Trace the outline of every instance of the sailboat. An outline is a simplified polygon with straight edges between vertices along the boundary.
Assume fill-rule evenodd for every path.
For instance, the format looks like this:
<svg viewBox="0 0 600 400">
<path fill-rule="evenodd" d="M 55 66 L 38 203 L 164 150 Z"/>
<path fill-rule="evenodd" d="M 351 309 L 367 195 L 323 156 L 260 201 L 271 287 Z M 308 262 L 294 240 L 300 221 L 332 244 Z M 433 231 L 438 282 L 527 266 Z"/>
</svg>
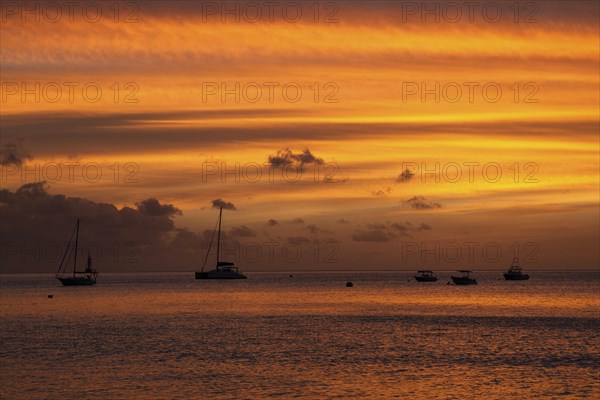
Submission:
<svg viewBox="0 0 600 400">
<path fill-rule="evenodd" d="M 75 228 L 72 234 L 58 270 L 55 277 L 65 286 L 95 285 L 98 272 L 92 268 L 92 259 L 88 252 L 87 261 L 87 265 L 85 271 L 77 271 L 77 260 L 78 244 L 79 228 L 80 222 L 78 217 Z M 69 259 L 68 255 L 71 253 L 72 250 L 73 264 L 73 272 L 67 274 L 66 271 Z M 73 236 L 75 236 L 74 244 L 72 249 Z"/>
<path fill-rule="evenodd" d="M 220 261 L 220 241 L 221 233 L 222 211 L 222 206 L 220 209 L 218 222 L 217 248 L 217 256 L 215 269 L 205 272 L 204 270 L 214 238 L 214 234 L 217 230 L 217 228 L 213 233 L 207 254 L 202 268 L 200 272 L 195 272 L 195 279 L 247 279 L 247 277 L 237 270 L 239 269 L 233 265 L 235 264 L 231 262 Z"/>
<path fill-rule="evenodd" d="M 513 260 L 512 264 L 508 270 L 504 275 L 505 280 L 527 280 L 529 279 L 529 275 L 523 272 L 517 257 L 514 257 Z"/>
</svg>

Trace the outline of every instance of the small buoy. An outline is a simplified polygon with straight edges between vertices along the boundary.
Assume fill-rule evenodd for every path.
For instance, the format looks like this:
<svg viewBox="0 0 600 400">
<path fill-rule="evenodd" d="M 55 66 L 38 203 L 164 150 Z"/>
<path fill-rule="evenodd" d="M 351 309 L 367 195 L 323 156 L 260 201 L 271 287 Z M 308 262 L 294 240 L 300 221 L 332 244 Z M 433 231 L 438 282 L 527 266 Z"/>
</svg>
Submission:
<svg viewBox="0 0 600 400">
<path fill-rule="evenodd" d="M 346 283 L 346 287 L 353 287 L 353 283 L 349 281 Z"/>
<path fill-rule="evenodd" d="M 52 297 L 53 299 L 53 294 L 48 294 L 48 296 L 47 297 L 51 299 Z"/>
</svg>

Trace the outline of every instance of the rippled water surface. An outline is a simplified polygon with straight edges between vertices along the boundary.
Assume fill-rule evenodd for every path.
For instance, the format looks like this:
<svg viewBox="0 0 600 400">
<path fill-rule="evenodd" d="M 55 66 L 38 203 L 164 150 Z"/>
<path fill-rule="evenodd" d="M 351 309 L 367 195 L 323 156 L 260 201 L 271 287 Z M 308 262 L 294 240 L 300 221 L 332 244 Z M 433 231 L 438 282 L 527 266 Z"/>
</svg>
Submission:
<svg viewBox="0 0 600 400">
<path fill-rule="evenodd" d="M 439 273 L 439 283 L 416 284 L 407 273 L 379 273 L 253 274 L 246 281 L 195 281 L 192 274 L 104 274 L 93 287 L 61 287 L 59 282 L 42 275 L 2 276 L 0 280 L 0 399 L 128 399 L 215 398 L 220 399 L 269 398 L 352 398 L 463 399 L 472 398 L 559 399 L 600 397 L 600 331 L 599 327 L 600 275 L 593 272 L 562 273 L 533 272 L 530 282 L 505 282 L 498 272 L 478 273 L 479 285 L 464 288 L 446 284 L 450 273 Z M 344 286 L 349 279 L 355 284 L 351 289 Z"/>
</svg>

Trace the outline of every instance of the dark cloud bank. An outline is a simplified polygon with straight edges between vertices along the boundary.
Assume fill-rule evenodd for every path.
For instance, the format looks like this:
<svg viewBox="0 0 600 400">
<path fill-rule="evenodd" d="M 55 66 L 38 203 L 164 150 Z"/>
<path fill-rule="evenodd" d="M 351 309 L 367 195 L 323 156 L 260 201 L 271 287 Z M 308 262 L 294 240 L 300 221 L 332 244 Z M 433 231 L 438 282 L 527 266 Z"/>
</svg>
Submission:
<svg viewBox="0 0 600 400">
<path fill-rule="evenodd" d="M 135 207 L 117 207 L 113 204 L 96 202 L 88 199 L 49 193 L 46 182 L 27 183 L 15 191 L 0 189 L 0 209 L 2 217 L 0 225 L 0 273 L 52 273 L 57 270 L 77 219 L 80 218 L 79 262 L 83 263 L 88 252 L 92 255 L 95 267 L 102 272 L 139 271 L 187 271 L 200 269 L 207 253 L 209 243 L 215 240 L 213 226 L 198 233 L 176 225 L 174 218 L 183 212 L 174 205 L 161 203 L 157 198 L 151 197 L 135 203 Z M 262 247 L 263 242 L 256 231 L 245 225 L 227 227 L 221 233 L 222 252 L 226 260 L 241 263 L 241 267 L 262 267 L 271 263 L 266 256 L 254 262 L 243 259 L 240 249 L 250 242 Z M 314 245 L 316 238 L 298 237 L 276 238 L 278 252 L 287 244 L 292 243 L 304 246 Z M 287 221 L 316 236 L 330 232 L 313 225 L 306 226 L 300 217 Z M 223 199 L 211 200 L 212 207 L 236 210 L 236 205 Z M 212 245 L 208 265 L 213 264 L 216 248 Z M 279 253 L 271 264 L 280 266 L 283 261 Z M 278 225 L 277 220 L 270 220 L 267 225 Z"/>
<path fill-rule="evenodd" d="M 48 193 L 46 184 L 42 182 L 25 184 L 13 192 L 6 189 L 0 190 L 0 207 L 2 218 L 0 225 L 1 244 L 0 249 L 1 273 L 33 272 L 49 272 L 57 268 L 77 217 L 81 220 L 80 237 L 81 258 L 89 251 L 96 260 L 96 266 L 100 269 L 115 271 L 124 270 L 151 270 L 166 266 L 173 269 L 190 268 L 198 263 L 202 240 L 196 233 L 177 227 L 172 218 L 183 213 L 172 204 L 163 204 L 153 197 L 136 203 L 136 208 L 126 207 L 119 209 L 112 204 L 95 202 L 87 199 Z"/>
</svg>

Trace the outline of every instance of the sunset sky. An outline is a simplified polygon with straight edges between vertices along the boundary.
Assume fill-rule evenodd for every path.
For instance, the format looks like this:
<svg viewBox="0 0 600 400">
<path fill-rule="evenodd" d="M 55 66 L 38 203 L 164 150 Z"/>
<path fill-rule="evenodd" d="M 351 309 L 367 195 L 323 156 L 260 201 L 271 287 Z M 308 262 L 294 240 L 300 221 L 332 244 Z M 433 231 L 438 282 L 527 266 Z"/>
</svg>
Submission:
<svg viewBox="0 0 600 400">
<path fill-rule="evenodd" d="M 114 2 L 82 2 L 71 11 L 62 2 L 3 2 L 0 39 L 2 160 L 0 201 L 2 245 L 1 272 L 54 272 L 60 261 L 57 249 L 67 241 L 77 216 L 82 220 L 82 241 L 97 254 L 100 271 L 191 271 L 200 268 L 218 213 L 214 205 L 225 204 L 224 230 L 230 250 L 226 255 L 244 271 L 327 270 L 506 269 L 517 249 L 525 269 L 593 269 L 599 267 L 599 178 L 600 60 L 599 4 L 593 1 L 481 2 L 474 10 L 458 3 L 384 1 L 280 2 L 273 10 L 263 2 L 130 1 Z"/>
</svg>

